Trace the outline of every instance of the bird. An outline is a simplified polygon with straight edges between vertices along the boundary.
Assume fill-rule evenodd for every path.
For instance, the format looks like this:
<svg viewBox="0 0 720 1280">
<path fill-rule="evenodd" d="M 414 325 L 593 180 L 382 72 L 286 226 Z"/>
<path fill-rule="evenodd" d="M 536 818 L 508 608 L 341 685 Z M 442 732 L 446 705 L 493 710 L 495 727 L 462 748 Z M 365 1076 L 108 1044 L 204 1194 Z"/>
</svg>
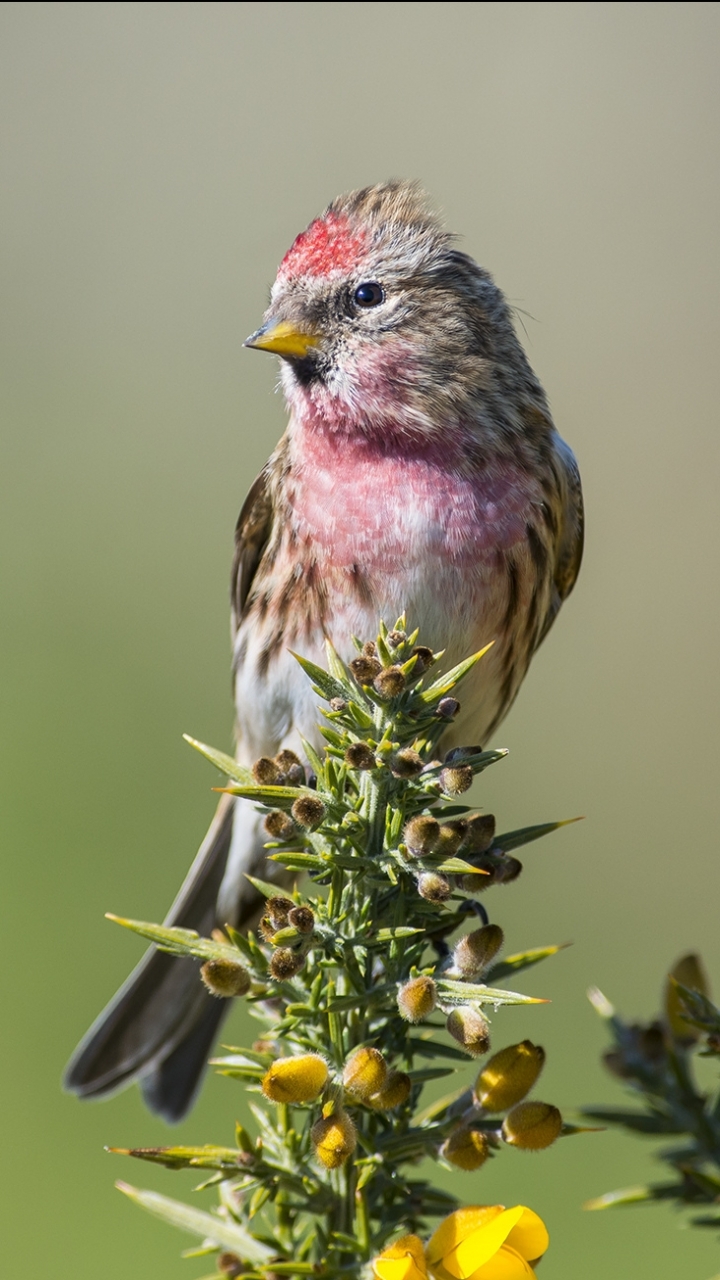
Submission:
<svg viewBox="0 0 720 1280">
<path fill-rule="evenodd" d="M 262 324 L 243 345 L 280 356 L 281 383 L 289 412 L 288 428 L 244 500 L 236 528 L 231 580 L 233 681 L 236 709 L 236 757 L 244 765 L 287 749 L 303 757 L 302 738 L 320 746 L 316 698 L 292 651 L 321 663 L 327 638 L 346 661 L 355 654 L 351 638 L 374 636 L 380 617 L 391 623 L 404 612 L 429 647 L 444 647 L 448 666 L 493 640 L 493 647 L 465 682 L 461 709 L 442 742 L 447 746 L 488 742 L 512 705 L 533 656 L 576 581 L 583 548 L 583 500 L 576 458 L 554 426 L 547 399 L 516 334 L 513 310 L 487 270 L 461 251 L 417 183 L 395 179 L 338 196 L 295 240 L 281 262 Z M 81 1042 L 67 1068 L 64 1087 L 84 1098 L 103 1097 L 138 1080 L 148 1108 L 170 1122 L 182 1119 L 194 1101 L 211 1047 L 230 1002 L 208 995 L 191 959 L 178 959 L 151 948 Z M 259 818 L 250 802 L 225 796 L 165 922 L 209 935 L 216 926 L 247 927 L 258 915 L 259 897 L 245 873 L 270 877 Z"/>
</svg>

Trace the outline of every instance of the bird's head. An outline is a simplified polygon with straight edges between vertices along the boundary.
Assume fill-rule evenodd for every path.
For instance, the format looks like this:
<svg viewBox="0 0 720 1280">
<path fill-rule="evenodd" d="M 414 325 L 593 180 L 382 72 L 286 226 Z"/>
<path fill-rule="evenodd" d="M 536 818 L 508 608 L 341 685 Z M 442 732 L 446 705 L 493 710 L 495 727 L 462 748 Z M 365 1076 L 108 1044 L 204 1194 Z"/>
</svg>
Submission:
<svg viewBox="0 0 720 1280">
<path fill-rule="evenodd" d="M 496 366 L 524 362 L 504 299 L 488 274 L 458 250 L 415 184 L 394 181 L 341 196 L 297 238 L 281 263 L 262 326 L 246 341 L 246 346 L 276 353 L 282 357 L 284 390 L 295 413 L 340 431 L 413 431 L 427 435 L 458 421 L 472 421 L 477 415 L 477 401 L 490 392 Z"/>
</svg>

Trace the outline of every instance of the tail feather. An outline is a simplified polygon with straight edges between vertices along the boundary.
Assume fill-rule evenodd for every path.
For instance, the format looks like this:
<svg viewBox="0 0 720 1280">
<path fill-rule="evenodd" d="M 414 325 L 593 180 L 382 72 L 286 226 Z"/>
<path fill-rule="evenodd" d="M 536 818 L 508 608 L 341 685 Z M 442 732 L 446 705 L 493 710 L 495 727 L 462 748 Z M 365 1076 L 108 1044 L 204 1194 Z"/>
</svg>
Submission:
<svg viewBox="0 0 720 1280">
<path fill-rule="evenodd" d="M 200 984 L 196 962 L 178 959 L 150 948 L 129 978 L 90 1029 L 73 1056 L 66 1071 L 64 1086 L 82 1097 L 104 1097 L 139 1077 L 147 1078 L 145 1092 L 149 1107 L 168 1118 L 179 1119 L 192 1101 L 204 1067 L 204 1060 L 216 1029 L 226 1010 L 226 1002 L 210 996 Z M 165 923 L 193 929 L 206 936 L 216 924 L 216 906 L 231 843 L 233 816 L 233 799 L 223 795 L 209 831 L 167 917 Z"/>
</svg>

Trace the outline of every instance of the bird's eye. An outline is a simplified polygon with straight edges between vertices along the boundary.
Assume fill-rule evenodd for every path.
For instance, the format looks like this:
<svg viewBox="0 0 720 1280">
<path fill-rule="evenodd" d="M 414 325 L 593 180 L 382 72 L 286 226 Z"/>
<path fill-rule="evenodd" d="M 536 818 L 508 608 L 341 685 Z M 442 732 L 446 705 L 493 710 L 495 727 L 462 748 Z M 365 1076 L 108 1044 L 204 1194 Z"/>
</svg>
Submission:
<svg viewBox="0 0 720 1280">
<path fill-rule="evenodd" d="M 379 305 L 385 300 L 385 295 L 381 285 L 375 282 L 362 283 L 355 291 L 354 296 L 354 301 L 356 305 L 362 308 L 371 308 Z"/>
</svg>

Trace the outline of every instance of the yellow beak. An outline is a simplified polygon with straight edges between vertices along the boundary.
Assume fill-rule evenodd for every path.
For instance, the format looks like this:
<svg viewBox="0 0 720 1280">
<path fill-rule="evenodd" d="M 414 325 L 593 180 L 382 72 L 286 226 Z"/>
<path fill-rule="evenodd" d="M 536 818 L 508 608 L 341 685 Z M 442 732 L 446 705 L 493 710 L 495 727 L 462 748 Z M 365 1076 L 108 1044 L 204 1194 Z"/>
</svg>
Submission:
<svg viewBox="0 0 720 1280">
<path fill-rule="evenodd" d="M 319 344 L 320 338 L 317 334 L 302 332 L 289 323 L 283 321 L 275 323 L 271 320 L 261 327 L 244 342 L 243 346 L 272 352 L 286 357 L 303 358 L 308 352 Z"/>
</svg>

